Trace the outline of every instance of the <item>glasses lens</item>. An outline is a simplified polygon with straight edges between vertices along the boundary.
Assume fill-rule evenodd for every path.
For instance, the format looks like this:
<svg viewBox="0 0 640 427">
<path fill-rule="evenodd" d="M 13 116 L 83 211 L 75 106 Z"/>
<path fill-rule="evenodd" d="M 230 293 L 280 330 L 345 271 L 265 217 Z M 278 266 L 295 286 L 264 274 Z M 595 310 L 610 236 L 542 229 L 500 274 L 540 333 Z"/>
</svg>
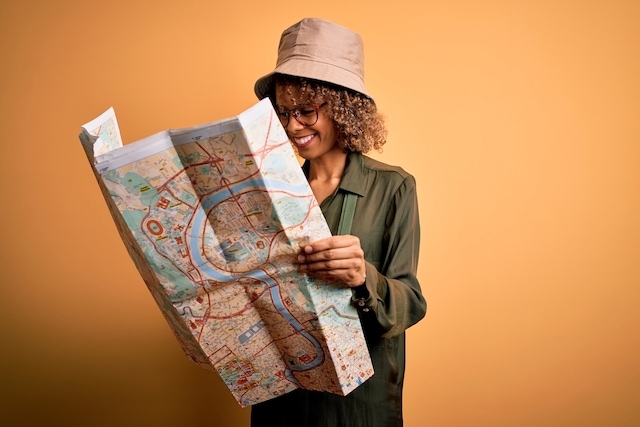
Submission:
<svg viewBox="0 0 640 427">
<path fill-rule="evenodd" d="M 277 114 L 280 121 L 282 125 L 286 128 L 288 124 L 289 120 L 290 114 L 289 110 L 282 108 L 278 108 L 277 110 Z"/>
<path fill-rule="evenodd" d="M 317 122 L 318 118 L 318 107 L 311 105 L 307 105 L 294 110 L 294 117 L 302 124 L 308 126 L 312 126 Z"/>
<path fill-rule="evenodd" d="M 313 105 L 306 105 L 290 110 L 283 108 L 277 108 L 277 114 L 282 125 L 286 128 L 289 123 L 290 117 L 293 116 L 297 122 L 305 126 L 311 126 L 317 123 L 318 119 L 318 111 L 320 107 Z"/>
</svg>

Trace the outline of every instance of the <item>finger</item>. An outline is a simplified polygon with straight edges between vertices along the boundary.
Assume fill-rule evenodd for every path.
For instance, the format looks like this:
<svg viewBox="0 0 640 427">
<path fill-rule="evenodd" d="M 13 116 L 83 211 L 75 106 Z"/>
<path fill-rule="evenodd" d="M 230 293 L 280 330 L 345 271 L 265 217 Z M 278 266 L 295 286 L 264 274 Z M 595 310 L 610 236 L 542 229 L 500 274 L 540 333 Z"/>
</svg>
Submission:
<svg viewBox="0 0 640 427">
<path fill-rule="evenodd" d="M 314 277 L 321 278 L 327 280 L 337 280 L 346 284 L 351 287 L 360 285 L 364 282 L 365 278 L 364 274 L 360 272 L 356 269 L 350 268 L 344 269 L 337 269 L 314 271 L 306 272 Z"/>
<path fill-rule="evenodd" d="M 318 252 L 303 254 L 298 254 L 298 261 L 302 264 L 306 263 L 325 262 L 345 260 L 354 260 L 360 263 L 364 258 L 364 253 L 362 249 L 359 245 L 351 245 L 351 246 L 325 250 Z"/>
<path fill-rule="evenodd" d="M 343 269 L 352 268 L 355 264 L 348 261 L 342 260 L 323 260 L 319 261 L 316 261 L 304 263 L 300 265 L 301 269 L 311 272 L 324 272 Z"/>
<path fill-rule="evenodd" d="M 333 249 L 341 248 L 350 246 L 356 244 L 359 246 L 359 240 L 356 236 L 348 235 L 343 235 L 339 236 L 334 236 L 324 239 L 316 241 L 306 244 L 304 248 L 304 252 L 308 254 Z"/>
</svg>

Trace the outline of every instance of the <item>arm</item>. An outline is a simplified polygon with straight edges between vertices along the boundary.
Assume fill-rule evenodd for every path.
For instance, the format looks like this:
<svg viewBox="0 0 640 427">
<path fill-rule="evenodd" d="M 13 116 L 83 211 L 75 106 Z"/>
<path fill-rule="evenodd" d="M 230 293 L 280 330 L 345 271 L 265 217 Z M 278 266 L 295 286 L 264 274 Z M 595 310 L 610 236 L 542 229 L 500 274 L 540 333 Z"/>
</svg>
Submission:
<svg viewBox="0 0 640 427">
<path fill-rule="evenodd" d="M 371 263 L 366 261 L 357 236 L 337 236 L 311 243 L 305 247 L 299 258 L 301 269 L 310 273 L 341 280 L 353 289 L 355 305 L 361 312 L 361 318 L 366 329 L 380 336 L 387 337 L 398 335 L 424 317 L 426 310 L 426 305 L 416 276 L 419 250 L 420 234 L 417 199 L 415 181 L 412 176 L 407 176 L 395 192 L 385 217 L 383 239 L 383 251 L 379 270 Z"/>
<path fill-rule="evenodd" d="M 363 287 L 356 288 L 353 299 L 361 312 L 364 324 L 373 323 L 383 338 L 400 334 L 423 318 L 426 313 L 426 303 L 416 276 L 418 262 L 420 239 L 420 228 L 415 180 L 412 176 L 407 176 L 394 195 L 386 216 L 383 243 L 384 251 L 379 271 L 372 263 L 366 263 L 366 280 Z"/>
</svg>

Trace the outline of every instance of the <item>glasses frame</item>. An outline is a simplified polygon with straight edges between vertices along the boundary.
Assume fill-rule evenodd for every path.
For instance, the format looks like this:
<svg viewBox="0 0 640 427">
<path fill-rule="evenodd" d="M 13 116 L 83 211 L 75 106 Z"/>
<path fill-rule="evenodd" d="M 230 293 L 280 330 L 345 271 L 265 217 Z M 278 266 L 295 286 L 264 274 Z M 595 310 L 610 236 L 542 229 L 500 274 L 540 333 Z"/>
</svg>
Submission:
<svg viewBox="0 0 640 427">
<path fill-rule="evenodd" d="M 323 102 L 322 104 L 306 104 L 296 107 L 292 109 L 288 109 L 284 107 L 280 107 L 276 106 L 276 114 L 284 128 L 287 128 L 290 122 L 290 117 L 293 116 L 296 121 L 302 126 L 309 127 L 315 125 L 319 119 L 320 109 L 327 105 L 327 102 Z M 310 108 L 314 110 L 316 114 L 313 123 L 306 123 L 301 120 L 301 110 L 305 109 Z M 284 120 L 284 113 L 286 113 L 286 123 Z"/>
</svg>

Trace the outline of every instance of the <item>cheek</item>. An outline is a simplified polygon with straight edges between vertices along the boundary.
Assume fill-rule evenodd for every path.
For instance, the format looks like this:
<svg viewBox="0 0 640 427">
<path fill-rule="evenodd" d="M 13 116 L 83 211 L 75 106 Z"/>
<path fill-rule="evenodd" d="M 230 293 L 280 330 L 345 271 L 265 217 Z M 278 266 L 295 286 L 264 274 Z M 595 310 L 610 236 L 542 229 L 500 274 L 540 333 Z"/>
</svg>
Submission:
<svg viewBox="0 0 640 427">
<path fill-rule="evenodd" d="M 328 135 L 331 140 L 335 143 L 338 139 L 339 134 L 339 130 L 337 125 L 333 124 L 332 126 L 328 127 Z"/>
</svg>

